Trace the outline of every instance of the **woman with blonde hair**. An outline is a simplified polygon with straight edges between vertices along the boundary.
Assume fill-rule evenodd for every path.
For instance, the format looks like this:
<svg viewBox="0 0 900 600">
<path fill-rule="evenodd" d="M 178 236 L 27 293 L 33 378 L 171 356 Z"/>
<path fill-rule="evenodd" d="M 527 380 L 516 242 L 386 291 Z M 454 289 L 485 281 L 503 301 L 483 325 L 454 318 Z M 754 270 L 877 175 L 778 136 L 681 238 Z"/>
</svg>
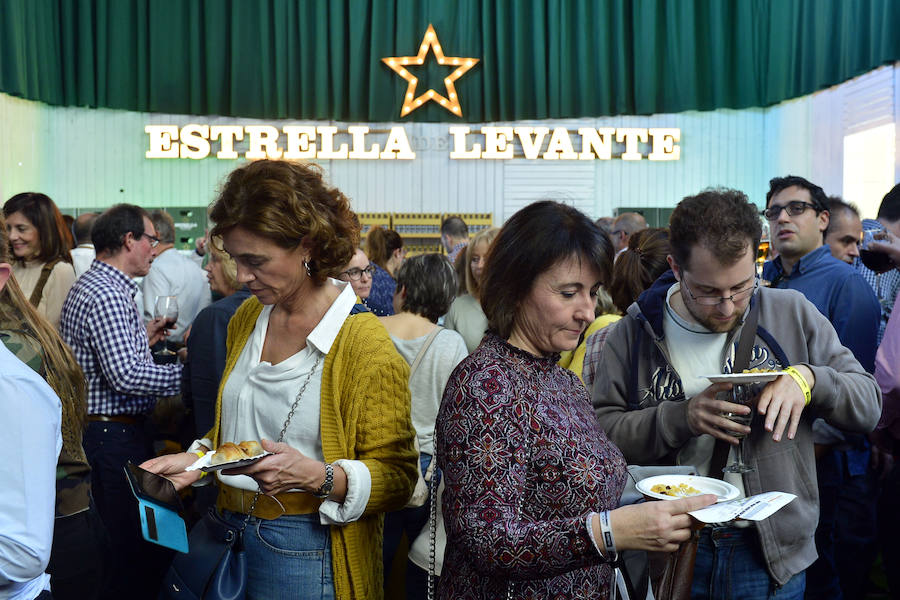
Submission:
<svg viewBox="0 0 900 600">
<path fill-rule="evenodd" d="M 258 440 L 270 454 L 249 466 L 217 472 L 219 517 L 236 529 L 244 527 L 243 546 L 247 564 L 247 599 L 294 598 L 380 599 L 382 595 L 382 529 L 384 512 L 401 508 L 412 494 L 417 475 L 407 366 L 377 318 L 358 304 L 351 285 L 327 277 L 349 261 L 359 240 L 359 222 L 341 191 L 327 186 L 319 169 L 313 165 L 276 160 L 259 160 L 232 171 L 211 208 L 212 239 L 220 238 L 225 251 L 237 262 L 237 281 L 246 284 L 252 294 L 229 321 L 225 367 L 218 393 L 213 428 L 185 452 L 145 461 L 143 467 L 169 477 L 181 489 L 198 481 L 201 471 L 185 471 L 199 456 L 225 443 Z"/>
<path fill-rule="evenodd" d="M 182 377 L 182 399 L 186 407 L 192 409 L 197 435 L 203 434 L 213 426 L 216 400 L 220 380 L 225 367 L 225 354 L 228 323 L 240 305 L 251 295 L 249 289 L 237 281 L 237 268 L 234 260 L 220 248 L 221 240 L 208 245 L 209 260 L 205 268 L 211 291 L 223 297 L 201 310 L 190 326 L 190 333 L 186 338 L 187 354 Z"/>
<path fill-rule="evenodd" d="M 3 213 L 6 221 L 7 243 L 15 259 L 13 273 L 23 293 L 42 315 L 48 319 L 54 327 L 58 328 L 62 306 L 70 288 L 76 279 L 70 251 L 72 247 L 72 235 L 55 203 L 45 193 L 25 192 L 13 196 L 4 204 Z"/>
<path fill-rule="evenodd" d="M 487 328 L 487 320 L 481 306 L 481 282 L 483 270 L 491 244 L 499 232 L 499 228 L 490 228 L 477 233 L 467 247 L 465 253 L 465 280 L 468 293 L 456 298 L 452 304 L 449 311 L 445 317 L 444 325 L 448 328 L 457 331 L 463 338 L 470 353 L 479 345 Z"/>
<path fill-rule="evenodd" d="M 396 231 L 378 226 L 373 226 L 366 237 L 366 252 L 375 268 L 372 277 L 372 282 L 369 294 L 365 301 L 366 306 L 378 316 L 394 315 L 393 298 L 396 287 L 395 273 L 405 258 L 405 251 L 402 238 Z"/>
<path fill-rule="evenodd" d="M 57 459 L 55 517 L 53 540 L 47 571 L 50 575 L 55 599 L 87 599 L 99 597 L 103 578 L 103 549 L 108 543 L 104 526 L 91 500 L 91 469 L 82 446 L 82 434 L 86 419 L 86 386 L 83 374 L 71 351 L 51 324 L 27 299 L 15 277 L 10 277 L 0 292 L 0 341 L 19 359 L 39 374 L 59 397 L 62 407 L 62 448 Z M 6 225 L 0 217 L 0 264 L 12 262 Z"/>
</svg>

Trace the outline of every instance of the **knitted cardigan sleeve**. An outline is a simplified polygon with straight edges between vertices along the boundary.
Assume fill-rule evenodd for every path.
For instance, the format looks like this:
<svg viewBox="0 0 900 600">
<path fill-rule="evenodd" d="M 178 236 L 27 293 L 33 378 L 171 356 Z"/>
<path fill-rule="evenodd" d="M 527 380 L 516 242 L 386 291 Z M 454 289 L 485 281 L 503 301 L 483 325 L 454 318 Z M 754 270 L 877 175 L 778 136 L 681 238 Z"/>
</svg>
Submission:
<svg viewBox="0 0 900 600">
<path fill-rule="evenodd" d="M 375 514 L 402 508 L 412 493 L 417 477 L 416 463 L 418 458 L 414 445 L 415 432 L 410 415 L 409 369 L 405 360 L 398 354 L 385 329 L 372 313 L 362 313 L 348 318 L 326 358 L 322 386 L 322 403 L 321 424 L 323 451 L 326 461 L 348 458 L 362 461 L 370 471 L 372 483 L 370 498 L 364 514 Z"/>
</svg>

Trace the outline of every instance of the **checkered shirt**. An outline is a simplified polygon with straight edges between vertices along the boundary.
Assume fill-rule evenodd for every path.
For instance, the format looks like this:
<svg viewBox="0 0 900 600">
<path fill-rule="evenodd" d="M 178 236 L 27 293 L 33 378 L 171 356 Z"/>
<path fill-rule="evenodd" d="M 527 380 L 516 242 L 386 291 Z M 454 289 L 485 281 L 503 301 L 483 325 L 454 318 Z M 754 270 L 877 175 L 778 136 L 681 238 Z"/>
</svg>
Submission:
<svg viewBox="0 0 900 600">
<path fill-rule="evenodd" d="M 877 344 L 881 344 L 884 331 L 891 314 L 895 300 L 900 289 L 900 270 L 893 269 L 880 275 L 869 269 L 857 258 L 854 262 L 854 266 L 857 270 L 870 285 L 875 292 L 881 305 L 881 317 L 877 339 Z M 883 226 L 877 221 L 865 218 L 862 222 L 864 229 L 875 229 Z"/>
<path fill-rule="evenodd" d="M 106 263 L 94 259 L 90 269 L 75 282 L 63 304 L 59 332 L 72 349 L 77 360 L 84 372 L 88 389 L 88 414 L 135 415 L 145 414 L 153 408 L 157 397 L 178 394 L 182 368 L 181 364 L 169 365 L 157 365 L 153 361 L 146 329 L 133 299 L 138 287 L 126 274 Z"/>
</svg>

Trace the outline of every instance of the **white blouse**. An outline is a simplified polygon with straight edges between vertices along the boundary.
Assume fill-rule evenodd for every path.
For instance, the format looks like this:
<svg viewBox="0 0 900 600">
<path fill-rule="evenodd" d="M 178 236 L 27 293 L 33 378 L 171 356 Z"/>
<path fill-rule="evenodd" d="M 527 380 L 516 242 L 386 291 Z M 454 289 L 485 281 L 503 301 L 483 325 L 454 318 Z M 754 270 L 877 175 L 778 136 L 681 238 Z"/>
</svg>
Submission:
<svg viewBox="0 0 900 600">
<path fill-rule="evenodd" d="M 258 317 L 254 328 L 226 382 L 223 392 L 220 442 L 267 439 L 276 441 L 298 393 L 314 367 L 313 373 L 285 433 L 284 442 L 311 458 L 324 461 L 320 432 L 321 383 L 325 358 L 355 302 L 356 296 L 349 284 L 332 279 L 327 283 L 342 290 L 322 319 L 308 335 L 306 347 L 276 365 L 260 359 L 273 306 L 265 306 Z M 335 462 L 347 473 L 348 489 L 343 504 L 328 500 L 321 504 L 319 511 L 321 524 L 340 524 L 354 521 L 362 516 L 371 493 L 371 473 L 362 461 L 342 459 Z M 254 491 L 258 488 L 255 480 L 246 475 L 229 476 L 218 473 L 219 480 L 229 486 Z"/>
</svg>

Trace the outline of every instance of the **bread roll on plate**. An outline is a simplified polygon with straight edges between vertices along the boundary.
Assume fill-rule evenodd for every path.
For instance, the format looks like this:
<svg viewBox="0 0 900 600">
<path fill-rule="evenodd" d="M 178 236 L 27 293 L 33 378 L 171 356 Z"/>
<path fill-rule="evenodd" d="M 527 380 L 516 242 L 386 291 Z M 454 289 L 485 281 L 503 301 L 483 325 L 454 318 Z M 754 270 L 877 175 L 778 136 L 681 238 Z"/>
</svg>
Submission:
<svg viewBox="0 0 900 600">
<path fill-rule="evenodd" d="M 213 466 L 221 464 L 233 462 L 249 458 L 246 452 L 239 446 L 231 442 L 227 442 L 219 447 L 210 459 L 210 465 Z"/>
<path fill-rule="evenodd" d="M 251 440 L 249 441 L 242 441 L 237 445 L 246 453 L 248 457 L 254 457 L 265 453 L 261 445 L 258 441 Z"/>
</svg>

